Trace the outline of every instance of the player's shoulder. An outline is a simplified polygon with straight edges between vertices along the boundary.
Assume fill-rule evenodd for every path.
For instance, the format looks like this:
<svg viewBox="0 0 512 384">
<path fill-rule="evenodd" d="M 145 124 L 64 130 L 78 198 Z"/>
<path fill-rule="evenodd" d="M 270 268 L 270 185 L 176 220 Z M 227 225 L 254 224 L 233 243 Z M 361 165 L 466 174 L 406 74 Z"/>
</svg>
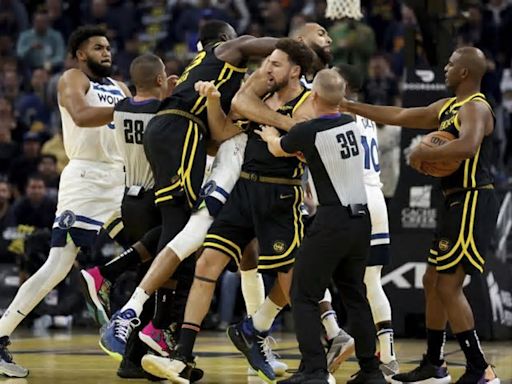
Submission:
<svg viewBox="0 0 512 384">
<path fill-rule="evenodd" d="M 114 108 L 114 112 L 126 112 L 131 113 L 152 114 L 156 114 L 160 109 L 161 105 L 161 101 L 158 99 L 149 99 L 142 101 L 136 101 L 131 97 L 126 97 L 117 103 Z"/>
<path fill-rule="evenodd" d="M 59 80 L 59 84 L 68 84 L 68 83 L 77 85 L 80 84 L 89 84 L 90 81 L 86 74 L 82 71 L 76 68 L 73 68 L 66 70 L 61 76 Z"/>
</svg>

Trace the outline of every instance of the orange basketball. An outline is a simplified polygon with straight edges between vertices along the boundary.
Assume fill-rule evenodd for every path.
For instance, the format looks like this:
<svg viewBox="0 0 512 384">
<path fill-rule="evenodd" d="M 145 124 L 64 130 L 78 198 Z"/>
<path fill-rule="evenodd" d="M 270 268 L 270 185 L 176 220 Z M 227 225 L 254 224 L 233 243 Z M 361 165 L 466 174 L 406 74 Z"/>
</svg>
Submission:
<svg viewBox="0 0 512 384">
<path fill-rule="evenodd" d="M 437 177 L 444 177 L 450 175 L 456 171 L 459 167 L 462 161 L 457 160 L 455 161 L 422 162 L 421 169 L 426 173 L 432 176 Z M 454 135 L 448 132 L 444 131 L 435 131 L 424 136 L 421 142 L 421 145 L 425 145 L 429 147 L 434 147 L 441 146 L 455 139 Z"/>
</svg>

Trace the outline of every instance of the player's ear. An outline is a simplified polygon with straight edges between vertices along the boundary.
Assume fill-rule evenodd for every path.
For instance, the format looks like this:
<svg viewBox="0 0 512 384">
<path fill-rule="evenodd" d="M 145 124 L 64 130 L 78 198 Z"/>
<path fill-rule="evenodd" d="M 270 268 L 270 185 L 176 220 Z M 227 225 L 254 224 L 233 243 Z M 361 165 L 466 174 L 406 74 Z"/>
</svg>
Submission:
<svg viewBox="0 0 512 384">
<path fill-rule="evenodd" d="M 298 65 L 294 65 L 291 69 L 291 77 L 300 77 L 301 73 L 301 67 Z"/>
</svg>

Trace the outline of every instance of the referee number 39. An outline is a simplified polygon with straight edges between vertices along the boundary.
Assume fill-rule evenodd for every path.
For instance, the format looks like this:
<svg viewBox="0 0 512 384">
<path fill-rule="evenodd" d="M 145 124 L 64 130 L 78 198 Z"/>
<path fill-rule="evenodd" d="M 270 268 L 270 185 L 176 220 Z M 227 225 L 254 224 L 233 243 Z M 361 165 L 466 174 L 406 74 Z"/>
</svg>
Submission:
<svg viewBox="0 0 512 384">
<path fill-rule="evenodd" d="M 353 131 L 349 130 L 348 132 L 341 133 L 336 136 L 337 141 L 341 146 L 341 151 L 340 151 L 342 159 L 347 159 L 353 156 L 357 156 L 359 153 L 359 149 L 356 137 Z"/>
</svg>

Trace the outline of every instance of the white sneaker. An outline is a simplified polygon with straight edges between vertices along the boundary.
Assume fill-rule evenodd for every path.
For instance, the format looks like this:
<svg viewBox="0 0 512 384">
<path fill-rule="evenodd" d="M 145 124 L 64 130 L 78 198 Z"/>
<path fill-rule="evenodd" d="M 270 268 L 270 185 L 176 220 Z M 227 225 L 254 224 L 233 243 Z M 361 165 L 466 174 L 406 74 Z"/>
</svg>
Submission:
<svg viewBox="0 0 512 384">
<path fill-rule="evenodd" d="M 144 370 L 145 371 L 157 377 L 169 380 L 171 383 L 182 384 L 189 384 L 190 380 L 183 374 L 187 369 L 187 364 L 180 360 L 176 360 L 165 357 L 162 357 L 150 354 L 145 354 L 141 360 L 141 365 Z"/>
<path fill-rule="evenodd" d="M 328 384 L 336 384 L 336 380 L 334 376 L 333 375 L 329 373 L 328 382 Z"/>
<path fill-rule="evenodd" d="M 382 372 L 387 382 L 389 383 L 393 382 L 391 381 L 392 376 L 399 373 L 399 365 L 396 359 L 394 360 L 393 360 L 388 363 L 381 363 L 380 365 L 380 369 Z"/>
<path fill-rule="evenodd" d="M 283 362 L 278 360 L 279 355 L 275 353 L 272 349 L 271 344 L 277 344 L 276 340 L 272 336 L 267 336 L 263 342 L 263 352 L 265 355 L 267 361 L 272 368 L 276 376 L 284 376 L 288 368 L 287 364 Z M 248 376 L 254 376 L 258 374 L 252 367 L 248 367 Z"/>
</svg>

